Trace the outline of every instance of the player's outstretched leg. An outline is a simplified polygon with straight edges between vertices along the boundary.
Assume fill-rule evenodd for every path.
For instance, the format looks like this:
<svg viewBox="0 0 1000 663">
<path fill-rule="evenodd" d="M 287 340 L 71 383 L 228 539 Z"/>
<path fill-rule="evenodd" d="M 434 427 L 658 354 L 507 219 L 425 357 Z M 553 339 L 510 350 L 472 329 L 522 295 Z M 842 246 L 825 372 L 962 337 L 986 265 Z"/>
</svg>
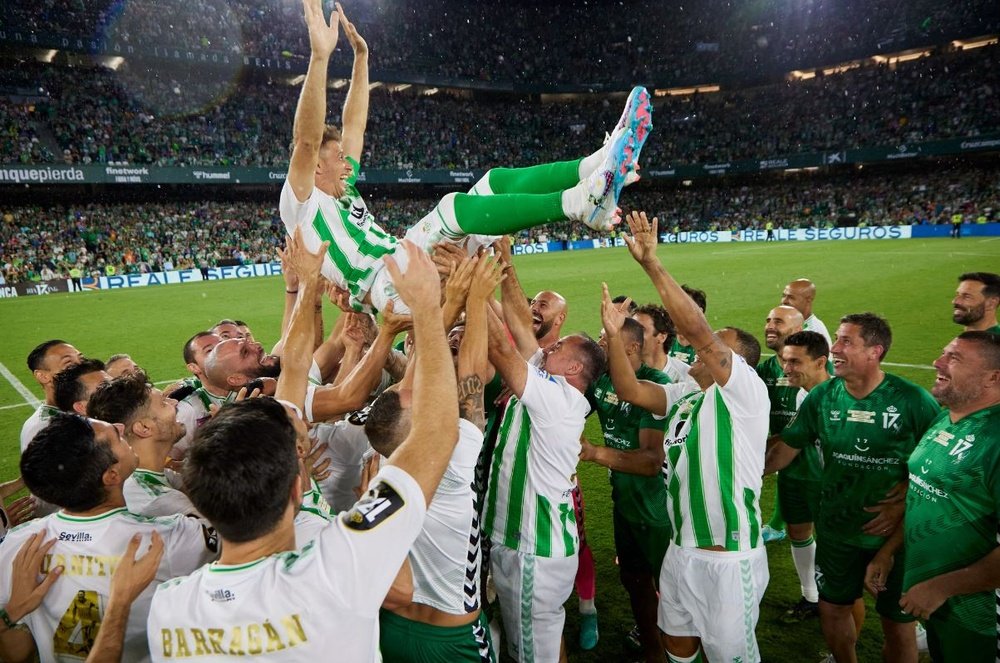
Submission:
<svg viewBox="0 0 1000 663">
<path fill-rule="evenodd" d="M 606 139 L 602 147 L 590 155 L 579 159 L 519 168 L 493 168 L 485 174 L 468 193 L 475 195 L 489 195 L 519 193 L 547 193 L 558 192 L 572 187 L 578 182 L 586 179 L 601 167 L 615 142 L 625 133 L 630 130 L 634 133 L 636 145 L 633 163 L 637 162 L 643 145 L 652 128 L 652 107 L 649 93 L 645 88 L 637 86 L 631 91 L 620 118 Z"/>
</svg>

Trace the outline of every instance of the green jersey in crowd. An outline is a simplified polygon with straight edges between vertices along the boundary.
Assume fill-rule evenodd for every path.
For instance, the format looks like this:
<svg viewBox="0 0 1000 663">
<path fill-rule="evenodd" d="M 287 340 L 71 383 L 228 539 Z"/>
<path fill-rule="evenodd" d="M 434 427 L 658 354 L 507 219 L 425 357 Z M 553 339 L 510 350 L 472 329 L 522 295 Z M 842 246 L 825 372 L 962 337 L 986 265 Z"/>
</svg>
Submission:
<svg viewBox="0 0 1000 663">
<path fill-rule="evenodd" d="M 906 552 L 904 590 L 926 580 L 973 564 L 996 548 L 1000 508 L 1000 404 L 968 415 L 953 424 L 947 411 L 940 414 L 920 441 L 909 461 L 909 487 L 906 504 L 905 539 Z M 953 619 L 967 629 L 986 635 L 994 634 L 996 626 L 994 591 L 952 597 L 932 615 L 937 619 Z"/>
<path fill-rule="evenodd" d="M 887 373 L 881 383 L 863 399 L 855 399 L 847 390 L 843 379 L 835 377 L 815 387 L 803 401 L 796 416 L 782 433 L 783 441 L 794 448 L 805 449 L 819 440 L 823 464 L 820 514 L 815 523 L 819 537 L 834 537 L 841 543 L 869 549 L 880 548 L 885 538 L 862 533 L 862 526 L 878 514 L 863 511 L 865 507 L 876 505 L 896 485 L 907 478 L 906 462 L 918 442 L 941 410 L 926 390 L 902 378 Z"/>
<path fill-rule="evenodd" d="M 674 338 L 669 351 L 670 356 L 680 359 L 689 365 L 695 361 L 696 351 L 693 346 L 680 344 L 676 338 Z"/>
<path fill-rule="evenodd" d="M 628 451 L 639 449 L 639 430 L 648 428 L 663 432 L 667 422 L 665 418 L 658 419 L 646 410 L 618 399 L 609 374 L 604 374 L 595 383 L 587 395 L 600 420 L 605 446 L 619 450 Z M 666 494 L 663 481 L 659 473 L 653 476 L 643 476 L 613 470 L 609 470 L 613 502 L 620 515 L 630 521 L 661 526 L 670 525 L 666 507 Z M 664 373 L 643 364 L 635 374 L 638 379 L 667 385 L 671 381 Z"/>
<path fill-rule="evenodd" d="M 795 415 L 806 392 L 801 388 L 790 385 L 775 355 L 758 364 L 756 370 L 759 376 L 765 382 L 771 406 L 769 421 L 770 435 L 776 435 L 782 432 Z M 801 453 L 785 468 L 780 471 L 786 477 L 800 480 L 819 481 L 822 473 L 822 462 L 815 444 L 802 447 Z"/>
</svg>

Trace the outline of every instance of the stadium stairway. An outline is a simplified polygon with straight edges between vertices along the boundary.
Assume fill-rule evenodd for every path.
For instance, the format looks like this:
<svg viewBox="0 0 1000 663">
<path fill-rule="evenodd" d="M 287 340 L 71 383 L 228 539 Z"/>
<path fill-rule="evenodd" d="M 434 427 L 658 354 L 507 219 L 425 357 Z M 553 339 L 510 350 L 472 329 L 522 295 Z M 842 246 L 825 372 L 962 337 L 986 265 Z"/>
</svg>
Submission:
<svg viewBox="0 0 1000 663">
<path fill-rule="evenodd" d="M 60 161 L 63 154 L 63 150 L 48 124 L 41 121 L 32 121 L 28 124 L 34 131 L 39 140 L 39 142 L 55 156 L 57 161 Z"/>
</svg>

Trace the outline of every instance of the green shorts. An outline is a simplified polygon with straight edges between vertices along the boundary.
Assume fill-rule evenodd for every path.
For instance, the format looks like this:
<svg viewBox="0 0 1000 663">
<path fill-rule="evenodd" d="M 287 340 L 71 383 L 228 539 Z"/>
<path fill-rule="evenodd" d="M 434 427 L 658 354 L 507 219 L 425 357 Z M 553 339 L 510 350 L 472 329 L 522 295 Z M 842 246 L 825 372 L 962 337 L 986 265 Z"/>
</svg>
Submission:
<svg viewBox="0 0 1000 663">
<path fill-rule="evenodd" d="M 496 659 L 491 643 L 489 628 L 481 612 L 479 620 L 466 625 L 454 627 L 443 627 L 417 622 L 383 609 L 380 613 L 380 648 L 383 661 L 418 663 L 448 663 L 457 662 L 480 663 L 495 663 Z"/>
<path fill-rule="evenodd" d="M 820 532 L 817 537 L 815 572 L 820 600 L 837 605 L 851 605 L 863 595 L 865 574 L 868 565 L 878 551 L 839 542 L 835 537 L 825 536 Z M 906 623 L 914 621 L 914 617 L 903 612 L 899 605 L 902 589 L 905 563 L 904 548 L 896 552 L 894 564 L 886 583 L 886 589 L 876 597 L 876 610 L 882 616 L 895 622 Z"/>
<path fill-rule="evenodd" d="M 821 486 L 821 482 L 786 477 L 783 473 L 779 471 L 777 480 L 778 492 L 778 502 L 781 515 L 785 523 L 794 524 L 813 523 L 818 516 Z"/>
<path fill-rule="evenodd" d="M 997 659 L 997 635 L 995 631 L 988 635 L 965 628 L 956 619 L 941 619 L 932 614 L 931 618 L 925 622 L 929 652 L 933 661 L 947 663 L 958 660 L 962 663 L 994 663 Z"/>
<path fill-rule="evenodd" d="M 650 573 L 654 579 L 659 577 L 663 559 L 671 538 L 672 531 L 670 526 L 634 522 L 625 518 L 616 507 L 613 511 L 613 524 L 615 548 L 621 570 L 636 573 Z"/>
</svg>

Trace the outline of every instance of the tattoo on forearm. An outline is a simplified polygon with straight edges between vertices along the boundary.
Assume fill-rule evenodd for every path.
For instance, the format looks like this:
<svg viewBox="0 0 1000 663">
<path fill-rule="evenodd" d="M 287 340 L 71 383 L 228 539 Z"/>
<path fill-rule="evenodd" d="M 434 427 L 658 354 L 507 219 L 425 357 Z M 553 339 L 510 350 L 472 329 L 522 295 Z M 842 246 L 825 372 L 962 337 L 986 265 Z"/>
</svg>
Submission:
<svg viewBox="0 0 1000 663">
<path fill-rule="evenodd" d="M 485 427 L 485 412 L 483 396 L 484 392 L 484 384 L 479 375 L 461 376 L 458 381 L 458 397 L 460 416 L 474 424 L 481 430 Z"/>
</svg>

